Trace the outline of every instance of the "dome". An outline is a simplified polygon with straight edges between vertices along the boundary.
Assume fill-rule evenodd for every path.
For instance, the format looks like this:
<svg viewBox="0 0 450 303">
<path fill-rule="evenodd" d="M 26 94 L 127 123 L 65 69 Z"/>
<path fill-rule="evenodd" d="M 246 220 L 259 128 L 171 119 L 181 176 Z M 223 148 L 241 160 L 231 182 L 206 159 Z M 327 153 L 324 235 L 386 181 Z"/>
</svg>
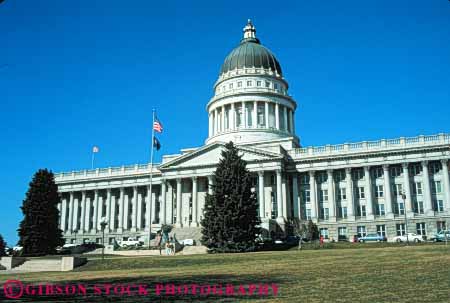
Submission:
<svg viewBox="0 0 450 303">
<path fill-rule="evenodd" d="M 256 30 L 249 19 L 247 26 L 244 29 L 244 37 L 241 41 L 239 46 L 234 49 L 225 59 L 220 72 L 221 75 L 227 72 L 235 69 L 248 68 L 261 68 L 270 70 L 282 76 L 282 72 L 280 64 L 271 51 L 262 45 L 255 35 Z"/>
</svg>

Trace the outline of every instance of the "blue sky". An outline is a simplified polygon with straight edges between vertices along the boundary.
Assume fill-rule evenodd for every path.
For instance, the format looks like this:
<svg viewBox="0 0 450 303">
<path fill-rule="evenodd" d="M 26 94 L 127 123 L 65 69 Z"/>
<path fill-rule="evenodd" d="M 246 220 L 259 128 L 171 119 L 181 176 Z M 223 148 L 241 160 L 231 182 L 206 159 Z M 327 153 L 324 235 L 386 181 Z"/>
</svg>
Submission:
<svg viewBox="0 0 450 303">
<path fill-rule="evenodd" d="M 207 136 L 208 121 L 205 106 L 209 99 L 223 59 L 239 42 L 247 19 L 252 18 L 261 42 L 272 50 L 280 61 L 292 95 L 299 105 L 296 115 L 296 129 L 303 145 L 319 145 L 449 132 L 450 90 L 450 2 L 446 0 L 413 1 L 265 1 L 20 1 L 7 0 L 0 5 L 0 117 L 2 170 L 0 174 L 0 232 L 11 245 L 17 242 L 16 229 L 22 217 L 20 207 L 32 175 L 38 168 L 49 168 L 56 172 L 90 168 L 92 145 L 101 147 L 95 166 L 104 167 L 148 162 L 152 108 L 156 109 L 166 131 L 160 138 L 162 148 L 155 158 L 160 159 L 162 154 L 175 153 L 181 148 L 201 146 Z"/>
</svg>

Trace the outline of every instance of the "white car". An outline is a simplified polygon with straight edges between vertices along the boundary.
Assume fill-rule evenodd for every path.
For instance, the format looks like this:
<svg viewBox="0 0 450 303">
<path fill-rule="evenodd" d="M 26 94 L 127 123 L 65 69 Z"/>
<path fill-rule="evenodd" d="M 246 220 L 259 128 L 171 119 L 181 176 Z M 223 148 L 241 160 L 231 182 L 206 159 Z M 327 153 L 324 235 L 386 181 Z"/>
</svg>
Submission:
<svg viewBox="0 0 450 303">
<path fill-rule="evenodd" d="M 143 245 L 143 242 L 140 241 L 135 238 L 128 238 L 128 240 L 124 240 L 119 243 L 120 246 L 123 247 L 138 247 Z"/>
<path fill-rule="evenodd" d="M 423 236 L 422 235 L 418 235 L 414 233 L 408 233 L 407 235 L 397 236 L 393 238 L 393 241 L 396 242 L 400 243 L 401 242 L 408 242 L 406 241 L 415 242 L 423 242 L 424 240 Z"/>
<path fill-rule="evenodd" d="M 194 240 L 192 239 L 185 239 L 183 240 L 179 243 L 185 246 L 193 246 L 194 244 Z"/>
</svg>

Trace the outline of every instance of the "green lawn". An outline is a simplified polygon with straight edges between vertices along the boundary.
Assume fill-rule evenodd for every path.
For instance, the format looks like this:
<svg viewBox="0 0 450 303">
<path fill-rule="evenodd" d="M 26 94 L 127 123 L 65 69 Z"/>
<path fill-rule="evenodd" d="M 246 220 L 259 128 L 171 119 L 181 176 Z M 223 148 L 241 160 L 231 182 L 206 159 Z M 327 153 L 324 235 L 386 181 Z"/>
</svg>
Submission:
<svg viewBox="0 0 450 303">
<path fill-rule="evenodd" d="M 106 259 L 104 263 L 98 259 L 92 260 L 72 273 L 37 273 L 9 275 L 0 275 L 0 283 L 15 278 L 28 282 L 84 282 L 89 284 L 98 283 L 144 283 L 153 288 L 156 283 L 195 284 L 241 284 L 276 283 L 280 289 L 278 295 L 260 298 L 259 296 L 242 296 L 230 298 L 223 296 L 174 296 L 161 298 L 152 293 L 147 296 L 119 297 L 106 297 L 96 296 L 76 298 L 71 297 L 59 298 L 45 297 L 40 300 L 47 302 L 102 302 L 106 301 L 147 302 L 190 302 L 194 301 L 213 302 L 434 302 L 450 302 L 450 245 L 430 245 L 379 247 L 375 244 L 367 244 L 356 249 L 315 249 L 299 251 L 266 252 L 242 254 L 209 255 L 162 257 L 116 258 Z"/>
</svg>

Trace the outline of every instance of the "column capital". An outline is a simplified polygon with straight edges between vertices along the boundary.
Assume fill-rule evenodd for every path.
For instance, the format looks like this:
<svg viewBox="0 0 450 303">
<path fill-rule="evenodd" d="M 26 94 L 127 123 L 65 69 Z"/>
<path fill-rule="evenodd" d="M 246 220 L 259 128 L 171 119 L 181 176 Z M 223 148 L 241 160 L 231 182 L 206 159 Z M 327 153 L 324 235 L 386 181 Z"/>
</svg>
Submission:
<svg viewBox="0 0 450 303">
<path fill-rule="evenodd" d="M 133 185 L 133 190 L 136 191 L 138 190 L 138 186 L 136 184 L 134 187 Z"/>
<path fill-rule="evenodd" d="M 265 172 L 263 171 L 258 171 L 257 174 L 258 172 L 258 176 L 263 177 Z"/>
<path fill-rule="evenodd" d="M 428 162 L 430 162 L 428 160 L 424 160 L 422 161 L 421 162 L 422 166 L 428 166 Z"/>
<path fill-rule="evenodd" d="M 443 167 L 448 165 L 448 163 L 449 159 L 441 159 L 440 161 Z"/>
<path fill-rule="evenodd" d="M 382 165 L 384 171 L 388 171 L 389 169 L 389 165 L 387 164 L 383 164 L 385 165 Z"/>
<path fill-rule="evenodd" d="M 315 176 L 315 171 L 308 171 L 308 172 L 310 176 L 310 177 L 314 178 Z"/>
<path fill-rule="evenodd" d="M 281 175 L 281 169 L 276 169 L 275 171 L 277 175 Z"/>
<path fill-rule="evenodd" d="M 196 182 L 198 178 L 198 176 L 193 176 L 191 177 L 193 182 Z"/>
<path fill-rule="evenodd" d="M 364 166 L 364 171 L 368 171 L 366 172 L 370 171 L 370 166 Z"/>
<path fill-rule="evenodd" d="M 82 198 L 83 200 L 86 196 L 86 190 L 82 190 L 81 192 L 82 194 Z"/>
<path fill-rule="evenodd" d="M 327 169 L 327 173 L 329 177 L 330 176 L 333 174 L 333 169 Z"/>
<path fill-rule="evenodd" d="M 123 194 L 125 189 L 124 187 L 120 187 L 120 193 Z"/>
<path fill-rule="evenodd" d="M 176 182 L 177 184 L 181 184 L 182 178 L 176 178 Z"/>
<path fill-rule="evenodd" d="M 409 162 L 403 162 L 402 164 L 402 168 L 405 170 L 406 168 L 406 171 L 409 167 Z"/>
<path fill-rule="evenodd" d="M 352 168 L 351 167 L 347 167 L 346 169 L 345 167 L 345 171 L 347 175 L 350 175 L 352 171 Z"/>
</svg>

